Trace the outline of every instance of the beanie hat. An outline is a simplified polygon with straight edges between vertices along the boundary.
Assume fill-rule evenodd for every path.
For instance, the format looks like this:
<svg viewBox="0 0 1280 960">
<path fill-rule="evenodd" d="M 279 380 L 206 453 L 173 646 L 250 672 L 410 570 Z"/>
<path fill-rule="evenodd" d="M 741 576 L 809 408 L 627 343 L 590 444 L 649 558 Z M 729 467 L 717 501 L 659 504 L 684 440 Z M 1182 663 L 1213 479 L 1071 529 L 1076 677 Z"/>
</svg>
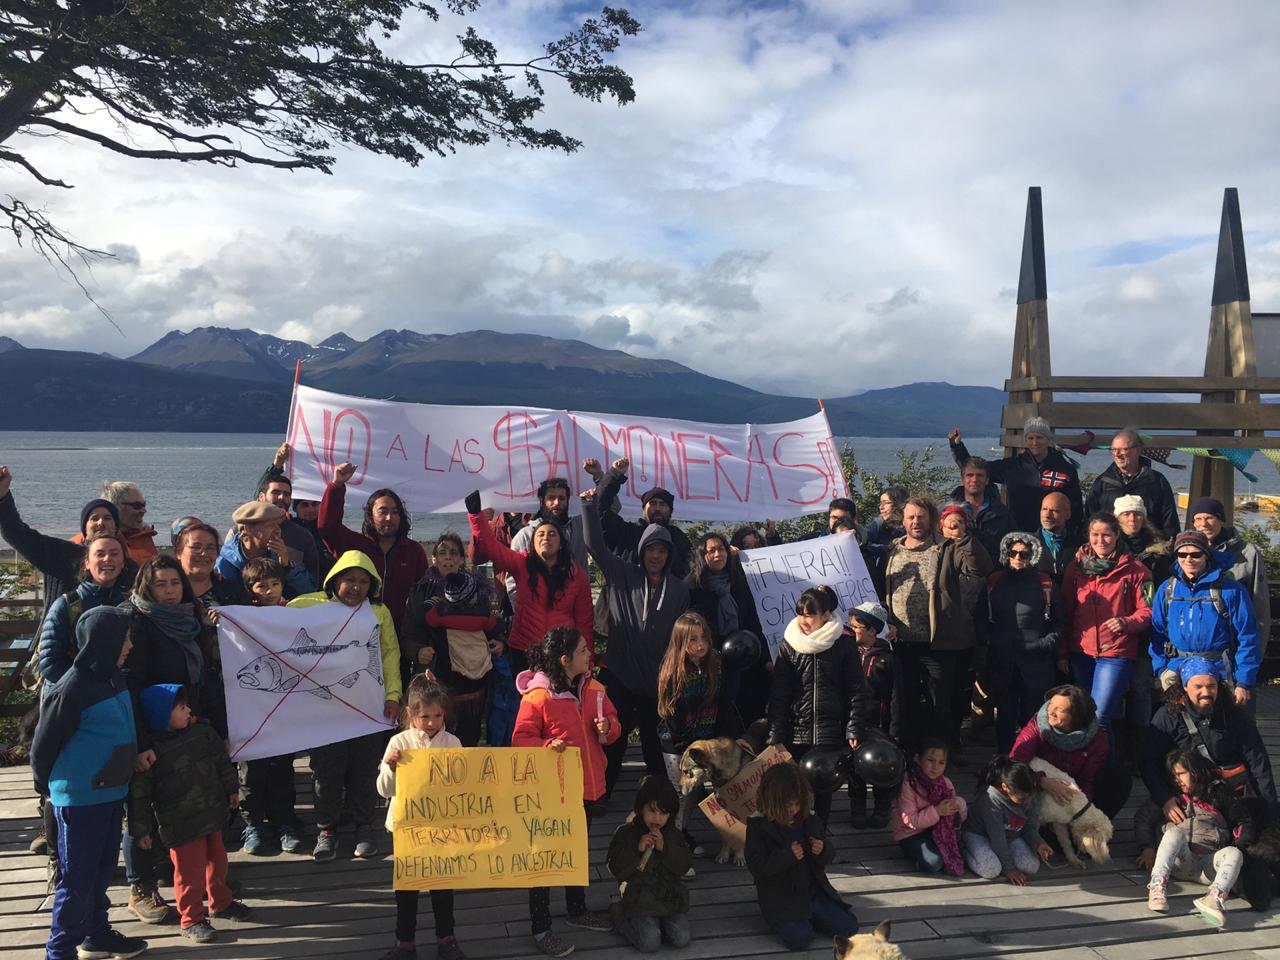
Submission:
<svg viewBox="0 0 1280 960">
<path fill-rule="evenodd" d="M 964 517 L 967 524 L 972 520 L 968 507 L 960 504 L 951 504 L 942 509 L 939 519 L 939 528 L 941 528 L 947 517 L 954 514 L 958 514 Z"/>
<path fill-rule="evenodd" d="M 1053 436 L 1053 429 L 1048 420 L 1042 417 L 1036 416 L 1025 421 L 1022 432 L 1024 436 L 1034 433 L 1042 435 L 1052 440 Z"/>
<path fill-rule="evenodd" d="M 1173 545 L 1173 551 L 1175 556 L 1180 549 L 1191 546 L 1207 555 L 1211 552 L 1211 546 L 1206 536 L 1201 532 L 1192 530 L 1180 533 L 1175 539 Z"/>
<path fill-rule="evenodd" d="M 81 511 L 80 518 L 80 528 L 81 534 L 86 534 L 87 523 L 90 515 L 94 510 L 101 508 L 107 509 L 114 521 L 117 531 L 120 526 L 119 512 L 116 505 L 104 499 L 92 499 L 85 504 Z"/>
<path fill-rule="evenodd" d="M 1184 687 L 1194 676 L 1210 676 L 1217 680 L 1222 679 L 1222 665 L 1220 661 L 1212 660 L 1194 655 L 1183 660 L 1179 666 L 1178 675 Z"/>
<path fill-rule="evenodd" d="M 1113 512 L 1117 516 L 1127 512 L 1134 512 L 1141 513 L 1144 517 L 1148 514 L 1145 502 L 1140 496 L 1131 494 L 1117 497 L 1113 506 Z"/>
<path fill-rule="evenodd" d="M 1226 519 L 1225 509 L 1223 503 L 1215 498 L 1204 496 L 1191 501 L 1189 508 L 1189 516 L 1193 518 L 1199 514 L 1211 514 L 1225 523 Z"/>
<path fill-rule="evenodd" d="M 655 486 L 644 492 L 641 497 L 641 501 L 642 507 L 647 506 L 650 501 L 656 499 L 664 502 L 674 510 L 675 501 L 674 497 L 667 489 Z"/>
<path fill-rule="evenodd" d="M 850 612 L 850 617 L 872 628 L 878 633 L 882 630 L 888 621 L 889 616 L 885 608 L 877 602 L 869 601 L 857 605 Z"/>
<path fill-rule="evenodd" d="M 444 580 L 444 597 L 450 604 L 465 606 L 474 603 L 478 590 L 475 578 L 466 572 L 458 571 L 447 575 Z"/>
<path fill-rule="evenodd" d="M 157 732 L 168 732 L 170 727 L 170 714 L 179 695 L 183 693 L 184 688 L 178 684 L 156 684 L 144 688 L 139 695 L 139 702 L 143 716 L 149 726 Z"/>
</svg>

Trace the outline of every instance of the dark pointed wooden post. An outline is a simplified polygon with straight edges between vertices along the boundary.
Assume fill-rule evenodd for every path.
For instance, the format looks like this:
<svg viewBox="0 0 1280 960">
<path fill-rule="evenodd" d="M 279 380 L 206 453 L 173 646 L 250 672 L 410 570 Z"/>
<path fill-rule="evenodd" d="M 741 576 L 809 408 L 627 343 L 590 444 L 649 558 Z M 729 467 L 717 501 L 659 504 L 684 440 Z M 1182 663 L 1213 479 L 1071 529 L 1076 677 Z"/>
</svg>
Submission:
<svg viewBox="0 0 1280 960">
<path fill-rule="evenodd" d="M 1050 346 L 1048 322 L 1045 253 L 1041 193 L 1041 187 L 1030 187 L 1028 193 L 1017 301 L 1011 375 L 1013 380 L 1051 376 Z M 1032 384 L 1032 390 L 1010 392 L 1007 402 L 1009 406 L 1028 405 L 1038 406 L 1041 402 L 1052 402 L 1052 392 Z M 1017 425 L 1006 425 L 1005 435 L 1022 430 L 1020 421 Z M 1013 456 L 1018 448 L 1005 445 L 1005 456 Z"/>
<path fill-rule="evenodd" d="M 1224 197 L 1213 288 L 1208 341 L 1204 373 L 1206 377 L 1256 377 L 1256 357 L 1242 225 L 1237 188 L 1226 188 Z M 1234 466 L 1224 461 L 1195 457 L 1189 489 L 1190 498 L 1212 496 L 1222 501 L 1226 509 L 1228 522 L 1232 521 L 1234 494 Z M 1258 392 L 1234 391 L 1202 393 L 1202 403 L 1257 402 L 1260 398 Z M 1213 431 L 1198 431 L 1206 437 L 1205 446 L 1212 446 Z M 1240 435 L 1249 437 L 1253 432 L 1245 430 Z M 1191 518 L 1188 509 L 1187 526 Z"/>
</svg>

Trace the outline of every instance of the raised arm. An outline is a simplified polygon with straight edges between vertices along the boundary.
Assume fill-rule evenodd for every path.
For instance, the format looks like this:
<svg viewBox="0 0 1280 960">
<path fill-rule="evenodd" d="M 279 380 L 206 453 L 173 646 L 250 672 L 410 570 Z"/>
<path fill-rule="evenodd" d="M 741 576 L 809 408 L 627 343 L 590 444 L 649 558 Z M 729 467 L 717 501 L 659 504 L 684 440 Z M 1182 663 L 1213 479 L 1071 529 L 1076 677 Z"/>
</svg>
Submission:
<svg viewBox="0 0 1280 960">
<path fill-rule="evenodd" d="M 365 537 L 345 527 L 343 523 L 347 483 L 354 474 L 355 468 L 353 464 L 346 461 L 335 468 L 333 480 L 326 486 L 318 511 L 317 525 L 323 540 L 336 557 L 350 549 L 362 549 Z"/>
<path fill-rule="evenodd" d="M 515 551 L 499 542 L 495 536 L 491 527 L 481 511 L 481 500 L 479 491 L 475 491 L 466 497 L 466 507 L 468 511 L 468 519 L 474 540 L 476 559 L 481 562 L 490 560 L 498 570 L 515 575 L 518 570 L 523 569 L 526 555 Z"/>
<path fill-rule="evenodd" d="M 64 540 L 39 533 L 24 522 L 19 515 L 11 489 L 12 475 L 7 467 L 0 465 L 0 536 L 20 555 L 42 573 L 60 574 L 78 561 L 83 549 L 80 545 Z"/>
<path fill-rule="evenodd" d="M 583 504 L 582 523 L 583 535 L 588 552 L 604 572 L 606 580 L 611 580 L 625 573 L 629 565 L 616 556 L 606 544 L 597 499 L 597 490 L 584 490 L 580 495 Z"/>
</svg>

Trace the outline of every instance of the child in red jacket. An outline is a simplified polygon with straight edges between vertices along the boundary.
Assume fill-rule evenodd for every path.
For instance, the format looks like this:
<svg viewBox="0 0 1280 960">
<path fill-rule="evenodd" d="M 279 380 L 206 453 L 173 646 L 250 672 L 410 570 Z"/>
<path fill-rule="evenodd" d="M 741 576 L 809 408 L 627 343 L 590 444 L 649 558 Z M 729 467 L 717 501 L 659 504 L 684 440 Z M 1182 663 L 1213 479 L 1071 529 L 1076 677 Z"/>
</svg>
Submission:
<svg viewBox="0 0 1280 960">
<path fill-rule="evenodd" d="M 605 757 L 602 747 L 618 738 L 620 730 L 615 709 L 601 684 L 590 676 L 591 653 L 586 640 L 576 628 L 554 626 L 539 644 L 527 650 L 529 668 L 516 677 L 516 688 L 522 697 L 512 737 L 513 747 L 546 747 L 561 752 L 567 747 L 577 747 L 581 752 L 588 825 L 590 821 L 590 803 L 603 795 L 605 787 Z M 530 888 L 529 899 L 533 935 L 540 951 L 550 957 L 565 957 L 575 948 L 551 931 L 549 888 Z M 608 917 L 587 911 L 585 887 L 565 887 L 569 926 L 604 932 L 613 929 Z"/>
</svg>

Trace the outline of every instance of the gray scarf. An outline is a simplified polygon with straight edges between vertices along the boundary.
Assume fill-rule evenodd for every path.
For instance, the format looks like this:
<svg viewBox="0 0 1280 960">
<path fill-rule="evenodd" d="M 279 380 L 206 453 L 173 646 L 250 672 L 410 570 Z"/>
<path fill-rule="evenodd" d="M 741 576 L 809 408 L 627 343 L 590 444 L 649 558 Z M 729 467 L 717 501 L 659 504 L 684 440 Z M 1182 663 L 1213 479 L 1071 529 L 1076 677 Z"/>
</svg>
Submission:
<svg viewBox="0 0 1280 960">
<path fill-rule="evenodd" d="M 183 652 L 186 659 L 188 676 L 187 684 L 195 686 L 202 682 L 204 670 L 204 657 L 196 639 L 202 627 L 191 603 L 159 604 L 135 594 L 131 598 L 131 602 L 138 612 L 152 621 L 164 635 L 175 642 Z"/>
<path fill-rule="evenodd" d="M 722 638 L 739 629 L 739 613 L 738 606 L 731 592 L 731 579 L 729 573 L 709 573 L 706 578 L 707 588 L 717 598 L 716 632 Z"/>
</svg>

